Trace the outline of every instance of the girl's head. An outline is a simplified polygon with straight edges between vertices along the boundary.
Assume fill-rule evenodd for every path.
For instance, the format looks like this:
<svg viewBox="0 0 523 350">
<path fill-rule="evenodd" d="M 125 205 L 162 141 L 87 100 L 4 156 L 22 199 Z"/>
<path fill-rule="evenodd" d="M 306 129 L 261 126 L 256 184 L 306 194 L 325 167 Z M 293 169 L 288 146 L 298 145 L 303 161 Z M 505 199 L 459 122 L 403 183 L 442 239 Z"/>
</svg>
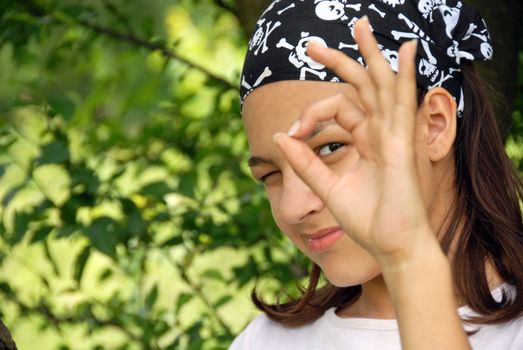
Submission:
<svg viewBox="0 0 523 350">
<path fill-rule="evenodd" d="M 275 219 L 280 228 L 315 265 L 309 288 L 303 298 L 277 307 L 264 304 L 255 297 L 255 302 L 273 318 L 291 325 L 313 320 L 328 306 L 337 306 L 354 301 L 361 285 L 380 275 L 378 265 L 370 255 L 344 234 L 331 234 L 328 239 L 317 239 L 338 229 L 338 225 L 323 203 L 293 171 L 272 141 L 272 136 L 279 131 L 287 131 L 305 108 L 315 102 L 343 93 L 356 103 L 360 103 L 357 91 L 351 86 L 342 82 L 322 65 L 307 56 L 307 42 L 313 40 L 318 44 L 341 49 L 348 55 L 364 64 L 352 37 L 356 19 L 367 14 L 383 53 L 393 69 L 397 69 L 397 50 L 401 43 L 415 37 L 419 39 L 417 63 L 418 67 L 419 107 L 416 119 L 416 163 L 432 227 L 440 238 L 444 249 L 452 253 L 457 289 L 466 301 L 496 321 L 511 313 L 495 314 L 497 310 L 489 296 L 482 265 L 486 259 L 491 259 L 504 279 L 521 283 L 523 276 L 517 276 L 516 266 L 523 263 L 519 246 L 511 240 L 515 234 L 522 238 L 521 218 L 517 197 L 522 195 L 521 185 L 504 153 L 491 108 L 469 60 L 490 58 L 492 52 L 486 27 L 477 13 L 458 1 L 320 1 L 293 1 L 282 0 L 273 2 L 261 17 L 250 44 L 242 78 L 241 98 L 243 105 L 242 110 L 251 154 L 250 165 L 254 176 L 264 183 Z M 341 173 L 352 167 L 357 167 L 359 156 L 351 144 L 351 135 L 335 123 L 324 123 L 306 141 L 334 171 Z M 318 267 L 327 275 L 328 285 L 316 291 Z M 361 178 L 354 178 L 354 186 L 364 185 L 365 174 L 360 172 Z M 321 304 L 319 309 L 310 308 L 311 301 Z"/>
<path fill-rule="evenodd" d="M 326 239 L 314 239 L 323 236 L 339 227 L 329 210 L 320 199 L 295 173 L 272 139 L 276 132 L 286 132 L 304 109 L 316 102 L 342 94 L 349 95 L 355 102 L 360 103 L 356 90 L 349 84 L 302 81 L 281 81 L 261 87 L 246 100 L 243 111 L 245 128 L 249 142 L 251 157 L 249 163 L 253 176 L 263 183 L 270 202 L 273 215 L 278 226 L 304 254 L 320 267 L 332 284 L 341 287 L 358 285 L 367 282 L 380 274 L 377 264 L 370 254 L 355 243 L 343 231 Z M 455 173 L 453 147 L 457 129 L 456 104 L 451 95 L 443 88 L 434 88 L 424 95 L 417 115 L 416 144 L 417 164 L 425 202 L 430 209 L 429 216 L 435 229 L 441 226 L 455 196 L 454 177 Z M 361 165 L 359 156 L 352 144 L 353 135 L 333 121 L 320 124 L 306 141 L 330 168 L 340 175 Z M 367 186 L 371 169 L 362 168 L 352 180 L 352 186 Z M 353 198 L 364 205 L 369 202 L 362 198 Z"/>
</svg>

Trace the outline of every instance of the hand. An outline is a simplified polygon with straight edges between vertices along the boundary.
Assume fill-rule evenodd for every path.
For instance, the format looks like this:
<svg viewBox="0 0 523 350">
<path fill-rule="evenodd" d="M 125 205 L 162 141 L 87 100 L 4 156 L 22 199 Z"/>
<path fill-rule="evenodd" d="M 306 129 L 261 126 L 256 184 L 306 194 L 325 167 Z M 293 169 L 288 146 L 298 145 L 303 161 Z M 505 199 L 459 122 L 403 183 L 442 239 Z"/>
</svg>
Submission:
<svg viewBox="0 0 523 350">
<path fill-rule="evenodd" d="M 416 95 L 415 66 L 416 42 L 405 43 L 399 50 L 399 75 L 395 74 L 382 54 L 372 33 L 367 19 L 363 18 L 355 24 L 355 39 L 367 64 L 368 70 L 341 52 L 314 44 L 309 44 L 308 53 L 310 57 L 331 69 L 342 79 L 356 88 L 359 101 L 345 94 L 340 94 L 316 103 L 304 111 L 299 120 L 291 129 L 291 137 L 279 133 L 273 138 L 295 171 L 324 202 L 340 225 L 348 235 L 377 258 L 379 262 L 402 259 L 426 242 L 437 243 L 429 224 L 422 196 L 415 162 L 414 143 L 417 103 Z M 310 134 L 316 123 L 333 119 L 352 134 L 353 144 L 359 155 L 358 161 L 345 174 L 336 174 L 318 158 L 316 154 L 300 139 Z"/>
</svg>

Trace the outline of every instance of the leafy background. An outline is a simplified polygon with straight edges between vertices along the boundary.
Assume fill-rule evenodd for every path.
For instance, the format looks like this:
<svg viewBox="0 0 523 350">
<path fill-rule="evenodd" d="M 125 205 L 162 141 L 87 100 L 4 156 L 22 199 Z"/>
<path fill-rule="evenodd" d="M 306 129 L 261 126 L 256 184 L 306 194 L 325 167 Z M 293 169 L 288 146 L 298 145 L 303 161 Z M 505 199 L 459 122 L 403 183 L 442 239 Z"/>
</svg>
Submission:
<svg viewBox="0 0 523 350">
<path fill-rule="evenodd" d="M 226 349 L 236 334 L 257 314 L 247 297 L 256 283 L 270 301 L 278 297 L 284 289 L 292 294 L 297 288 L 293 282 L 306 276 L 307 263 L 275 228 L 262 189 L 252 181 L 246 166 L 247 148 L 241 125 L 237 87 L 249 30 L 264 1 L 158 0 L 143 1 L 103 0 L 2 0 L 0 8 L 0 317 L 11 331 L 19 349 L 141 349 Z M 523 53 L 517 59 L 519 80 L 509 85 L 510 112 L 503 122 L 512 119 L 512 128 L 506 139 L 507 150 L 517 166 L 523 170 Z"/>
</svg>

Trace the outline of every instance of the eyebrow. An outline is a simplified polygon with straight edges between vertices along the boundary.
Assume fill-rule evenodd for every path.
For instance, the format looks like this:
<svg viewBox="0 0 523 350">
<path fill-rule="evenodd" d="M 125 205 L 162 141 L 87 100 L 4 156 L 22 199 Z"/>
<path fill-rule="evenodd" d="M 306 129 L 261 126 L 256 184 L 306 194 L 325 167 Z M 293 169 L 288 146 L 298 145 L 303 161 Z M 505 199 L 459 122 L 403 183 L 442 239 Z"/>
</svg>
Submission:
<svg viewBox="0 0 523 350">
<path fill-rule="evenodd" d="M 309 140 L 311 139 L 321 132 L 326 128 L 334 124 L 337 124 L 335 120 L 329 120 L 329 121 L 317 123 L 311 133 L 305 137 L 304 136 L 304 140 Z"/>
</svg>

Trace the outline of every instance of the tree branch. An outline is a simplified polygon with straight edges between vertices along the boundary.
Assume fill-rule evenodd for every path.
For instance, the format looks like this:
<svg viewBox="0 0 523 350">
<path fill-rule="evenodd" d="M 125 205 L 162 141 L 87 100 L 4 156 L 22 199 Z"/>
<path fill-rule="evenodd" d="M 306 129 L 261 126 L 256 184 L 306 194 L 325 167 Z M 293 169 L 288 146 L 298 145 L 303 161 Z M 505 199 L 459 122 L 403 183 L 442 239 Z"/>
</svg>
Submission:
<svg viewBox="0 0 523 350">
<path fill-rule="evenodd" d="M 224 9 L 232 14 L 237 18 L 239 19 L 240 18 L 239 13 L 235 8 L 228 4 L 223 0 L 216 0 L 214 1 L 217 6 Z"/>
<path fill-rule="evenodd" d="M 164 57 L 175 59 L 203 73 L 227 88 L 232 89 L 237 89 L 238 87 L 234 84 L 221 77 L 218 76 L 200 65 L 190 61 L 187 59 L 180 56 L 173 50 L 160 43 L 151 42 L 132 34 L 121 33 L 110 28 L 105 27 L 83 20 L 75 20 L 76 23 L 98 33 L 133 44 L 136 46 L 146 48 L 152 51 L 160 51 Z"/>
<path fill-rule="evenodd" d="M 121 15 L 117 14 L 118 20 L 123 21 L 129 33 L 123 33 L 107 27 L 101 26 L 93 22 L 72 17 L 54 16 L 53 13 L 46 13 L 46 10 L 32 1 L 29 1 L 30 9 L 29 13 L 38 18 L 49 16 L 58 21 L 64 24 L 69 25 L 73 23 L 77 24 L 93 31 L 115 39 L 121 40 L 152 51 L 160 51 L 164 57 L 171 58 L 181 62 L 203 73 L 220 84 L 229 89 L 238 89 L 237 85 L 209 71 L 208 69 L 181 56 L 172 49 L 167 47 L 164 43 L 156 42 L 152 42 L 146 39 L 140 37 L 130 32 L 131 28 L 129 23 L 122 20 Z M 215 0 L 217 5 L 230 11 L 238 15 L 237 11 L 222 0 Z M 108 9 L 115 15 L 115 10 Z"/>
</svg>

